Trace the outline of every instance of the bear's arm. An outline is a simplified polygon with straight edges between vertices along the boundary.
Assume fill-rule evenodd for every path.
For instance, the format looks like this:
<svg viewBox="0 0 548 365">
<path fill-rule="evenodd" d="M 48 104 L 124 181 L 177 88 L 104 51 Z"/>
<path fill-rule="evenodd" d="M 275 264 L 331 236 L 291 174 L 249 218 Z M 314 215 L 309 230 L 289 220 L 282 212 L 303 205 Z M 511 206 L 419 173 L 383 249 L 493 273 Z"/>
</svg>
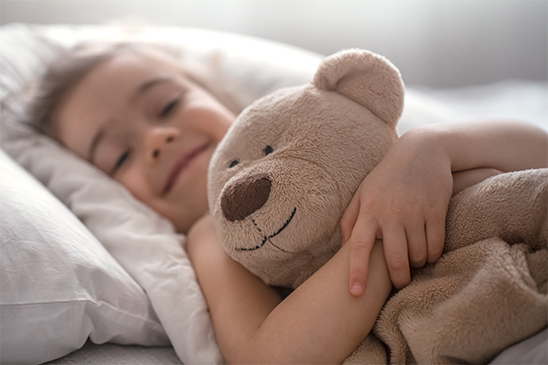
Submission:
<svg viewBox="0 0 548 365">
<path fill-rule="evenodd" d="M 391 285 L 380 242 L 375 245 L 371 257 L 366 293 L 357 299 L 348 292 L 348 278 L 350 245 L 345 245 L 335 256 L 283 301 L 273 290 L 226 255 L 218 242 L 211 223 L 200 222 L 204 227 L 191 230 L 188 237 L 188 251 L 197 273 L 199 281 L 209 306 L 218 342 L 227 363 L 341 363 L 363 339 L 368 334 L 391 290 Z"/>
</svg>

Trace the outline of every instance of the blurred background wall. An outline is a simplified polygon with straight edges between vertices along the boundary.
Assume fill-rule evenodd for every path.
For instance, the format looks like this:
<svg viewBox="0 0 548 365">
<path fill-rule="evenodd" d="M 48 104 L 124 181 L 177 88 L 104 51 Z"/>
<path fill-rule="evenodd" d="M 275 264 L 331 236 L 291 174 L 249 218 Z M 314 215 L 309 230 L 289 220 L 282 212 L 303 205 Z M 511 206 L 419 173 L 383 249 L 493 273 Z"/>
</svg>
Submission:
<svg viewBox="0 0 548 365">
<path fill-rule="evenodd" d="M 548 80 L 548 1 L 544 0 L 142 0 L 0 0 L 0 24 L 19 22 L 43 24 L 95 24 L 121 19 L 137 19 L 152 24 L 185 26 L 207 28 L 256 36 L 294 45 L 327 55 L 344 48 L 353 47 L 366 48 L 387 56 L 399 67 L 407 84 L 447 87 L 481 84 L 512 78 L 520 78 L 544 81 Z"/>
</svg>

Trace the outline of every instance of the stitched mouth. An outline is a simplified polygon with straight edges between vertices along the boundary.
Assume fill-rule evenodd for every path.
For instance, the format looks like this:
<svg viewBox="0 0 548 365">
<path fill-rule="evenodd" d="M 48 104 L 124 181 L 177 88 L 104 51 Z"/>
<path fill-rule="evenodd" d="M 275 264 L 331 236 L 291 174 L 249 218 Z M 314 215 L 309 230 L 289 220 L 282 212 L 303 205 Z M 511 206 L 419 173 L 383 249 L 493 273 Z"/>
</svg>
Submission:
<svg viewBox="0 0 548 365">
<path fill-rule="evenodd" d="M 276 236 L 282 232 L 289 224 L 293 218 L 296 212 L 296 207 L 295 207 L 292 212 L 290 216 L 282 226 L 281 228 L 274 233 L 270 235 L 265 235 L 263 231 L 259 228 L 257 224 L 253 218 L 251 219 L 254 225 L 261 234 L 263 234 L 263 239 L 261 243 L 255 247 L 251 248 L 237 248 L 238 251 L 253 251 L 258 249 L 264 246 L 265 243 L 270 239 Z"/>
</svg>

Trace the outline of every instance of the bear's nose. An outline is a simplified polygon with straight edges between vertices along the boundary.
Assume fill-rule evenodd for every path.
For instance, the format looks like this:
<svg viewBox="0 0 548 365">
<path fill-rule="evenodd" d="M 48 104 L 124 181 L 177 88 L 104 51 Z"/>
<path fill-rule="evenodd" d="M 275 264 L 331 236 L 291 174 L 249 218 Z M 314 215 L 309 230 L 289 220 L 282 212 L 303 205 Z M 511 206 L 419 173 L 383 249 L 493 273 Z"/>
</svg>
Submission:
<svg viewBox="0 0 548 365">
<path fill-rule="evenodd" d="M 271 189 L 271 181 L 266 173 L 256 174 L 257 175 L 248 176 L 235 180 L 232 184 L 225 188 L 224 192 L 221 198 L 221 209 L 226 219 L 233 222 L 241 220 L 247 217 L 264 205 L 268 199 Z"/>
</svg>

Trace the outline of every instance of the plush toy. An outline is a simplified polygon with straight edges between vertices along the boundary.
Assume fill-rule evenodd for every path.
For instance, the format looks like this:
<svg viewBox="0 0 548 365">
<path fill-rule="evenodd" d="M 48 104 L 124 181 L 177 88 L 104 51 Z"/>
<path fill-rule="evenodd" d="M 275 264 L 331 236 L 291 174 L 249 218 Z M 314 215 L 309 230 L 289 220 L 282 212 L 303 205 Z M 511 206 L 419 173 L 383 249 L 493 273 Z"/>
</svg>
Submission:
<svg viewBox="0 0 548 365">
<path fill-rule="evenodd" d="M 342 213 L 363 179 L 380 160 L 397 139 L 396 125 L 403 108 L 404 89 L 398 70 L 382 57 L 369 52 L 349 51 L 330 57 L 321 64 L 311 84 L 279 91 L 258 101 L 243 112 L 222 141 L 210 165 L 209 178 L 210 207 L 228 253 L 269 284 L 296 287 L 329 259 L 340 246 L 341 237 L 338 225 Z"/>
<path fill-rule="evenodd" d="M 208 186 L 209 206 L 222 244 L 227 253 L 268 284 L 295 288 L 326 262 L 341 247 L 340 218 L 362 180 L 379 162 L 397 138 L 396 125 L 403 109 L 404 87 L 398 70 L 385 58 L 367 51 L 347 50 L 329 57 L 321 63 L 310 84 L 280 90 L 255 102 L 238 117 L 218 147 L 210 163 Z M 390 361 L 400 363 L 484 362 L 506 346 L 538 331 L 547 324 L 546 268 L 548 170 L 536 170 L 530 172 L 500 175 L 465 191 L 452 200 L 448 217 L 446 251 L 439 262 L 415 273 L 411 284 L 388 301 L 374 329 L 384 347 L 372 333 L 347 361 L 356 363 L 388 362 L 387 347 L 390 351 Z M 489 307 L 485 315 L 485 305 L 494 306 L 509 293 L 526 300 L 509 304 L 499 311 Z M 477 310 L 480 315 L 468 314 L 475 322 L 469 326 L 488 326 L 473 336 L 459 315 Z M 500 281 L 499 293 L 483 289 L 486 273 L 489 278 Z M 526 321 L 512 313 L 525 307 L 529 308 Z M 510 263 L 495 265 L 509 255 L 521 258 Z M 502 242 L 484 244 L 483 240 L 497 236 Z M 462 327 L 464 323 L 463 335 L 456 336 L 453 329 Z M 508 315 L 513 319 L 501 321 L 500 315 Z M 504 288 L 502 277 L 513 289 Z M 435 330 L 436 323 L 443 324 L 442 330 Z M 416 341 L 422 332 L 426 341 Z M 470 297 L 460 297 L 468 289 Z"/>
</svg>

